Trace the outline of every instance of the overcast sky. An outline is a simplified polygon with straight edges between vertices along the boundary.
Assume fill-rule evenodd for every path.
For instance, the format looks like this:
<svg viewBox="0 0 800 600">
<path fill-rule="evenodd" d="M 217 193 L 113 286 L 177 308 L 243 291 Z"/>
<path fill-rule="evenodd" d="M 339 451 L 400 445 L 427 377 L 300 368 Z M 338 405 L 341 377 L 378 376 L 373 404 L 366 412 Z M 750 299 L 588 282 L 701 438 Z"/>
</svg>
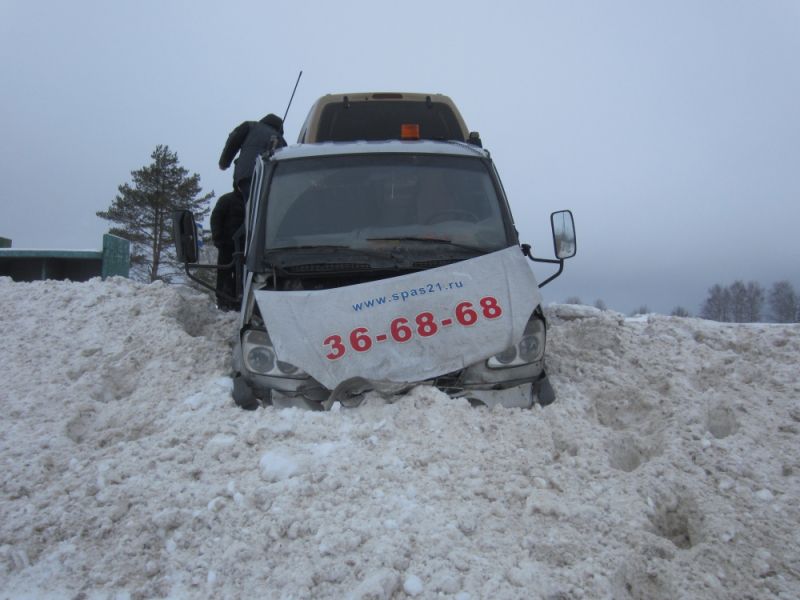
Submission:
<svg viewBox="0 0 800 600">
<path fill-rule="evenodd" d="M 523 241 L 531 242 L 537 255 L 552 256 L 549 213 L 566 207 L 574 211 L 579 255 L 567 263 L 563 276 L 542 290 L 547 303 L 578 295 L 586 304 L 599 300 L 624 313 L 644 304 L 661 313 L 681 304 L 696 314 L 711 284 L 754 279 L 767 286 L 787 278 L 800 290 L 800 242 L 795 232 L 800 218 L 800 3 L 796 0 L 663 0 L 514 2 L 406 0 L 396 3 L 341 1 L 332 2 L 80 1 L 0 0 L 0 234 L 19 248 L 98 248 L 109 224 L 94 216 L 113 202 L 118 185 L 130 181 L 130 172 L 147 164 L 156 144 L 168 144 L 187 169 L 200 175 L 203 188 L 219 195 L 230 189 L 232 173 L 216 165 L 228 132 L 241 121 L 284 112 L 299 69 L 304 73 L 286 124 L 286 138 L 293 143 L 311 102 L 325 93 L 368 91 L 442 92 L 454 98 L 471 130 L 479 130 L 499 169 Z"/>
</svg>

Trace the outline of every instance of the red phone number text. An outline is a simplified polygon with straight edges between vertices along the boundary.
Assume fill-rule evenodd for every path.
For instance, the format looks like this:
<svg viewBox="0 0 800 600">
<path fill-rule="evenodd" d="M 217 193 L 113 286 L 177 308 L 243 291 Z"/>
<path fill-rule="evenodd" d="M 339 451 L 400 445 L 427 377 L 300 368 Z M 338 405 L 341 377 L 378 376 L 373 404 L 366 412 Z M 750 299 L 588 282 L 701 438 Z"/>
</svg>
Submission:
<svg viewBox="0 0 800 600">
<path fill-rule="evenodd" d="M 436 335 L 441 328 L 451 326 L 454 322 L 466 327 L 472 326 L 480 319 L 481 315 L 486 319 L 497 319 L 503 314 L 503 310 L 494 296 L 485 296 L 480 299 L 476 308 L 468 301 L 461 302 L 455 307 L 454 318 L 444 318 L 438 324 L 432 312 L 422 312 L 413 317 L 414 327 L 406 317 L 397 317 L 391 321 L 388 334 L 384 333 L 370 336 L 368 327 L 356 327 L 348 335 L 349 348 L 356 352 L 360 353 L 369 351 L 375 343 L 386 342 L 389 338 L 398 343 L 403 343 L 412 339 L 416 333 L 419 337 L 426 338 Z M 323 346 L 329 349 L 326 358 L 333 361 L 341 358 L 347 354 L 348 347 L 341 335 L 331 334 L 323 342 Z"/>
</svg>

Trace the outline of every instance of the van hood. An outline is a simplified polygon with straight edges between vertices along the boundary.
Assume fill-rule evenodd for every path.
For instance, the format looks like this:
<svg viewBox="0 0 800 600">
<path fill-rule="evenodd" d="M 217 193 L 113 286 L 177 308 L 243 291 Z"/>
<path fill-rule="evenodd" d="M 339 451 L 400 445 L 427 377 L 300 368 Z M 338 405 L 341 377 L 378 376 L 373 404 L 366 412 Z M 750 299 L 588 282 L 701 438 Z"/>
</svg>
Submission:
<svg viewBox="0 0 800 600">
<path fill-rule="evenodd" d="M 517 246 L 441 267 L 366 283 L 315 291 L 256 291 L 255 296 L 278 357 L 301 368 L 329 389 L 353 378 L 402 383 L 425 380 L 458 370 L 501 352 L 520 341 L 529 318 L 542 299 L 530 264 Z"/>
</svg>

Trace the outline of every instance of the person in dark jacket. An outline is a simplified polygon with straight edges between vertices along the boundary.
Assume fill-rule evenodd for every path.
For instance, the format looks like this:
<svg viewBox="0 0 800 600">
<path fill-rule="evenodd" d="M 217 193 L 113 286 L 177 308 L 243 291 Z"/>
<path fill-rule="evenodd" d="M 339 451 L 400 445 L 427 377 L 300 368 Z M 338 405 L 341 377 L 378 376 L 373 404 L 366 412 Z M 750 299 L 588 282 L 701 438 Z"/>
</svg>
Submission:
<svg viewBox="0 0 800 600">
<path fill-rule="evenodd" d="M 283 120 L 275 114 L 269 114 L 259 121 L 245 121 L 235 128 L 229 135 L 219 160 L 219 167 L 223 170 L 228 168 L 238 151 L 240 156 L 236 159 L 233 177 L 234 187 L 240 190 L 245 201 L 249 200 L 249 190 L 256 159 L 261 154 L 270 149 L 273 136 L 277 141 L 276 147 L 283 147 L 287 145 L 283 135 Z"/>
<path fill-rule="evenodd" d="M 235 249 L 235 239 L 243 226 L 245 218 L 245 204 L 243 196 L 237 188 L 219 197 L 211 214 L 210 223 L 213 243 L 218 250 L 218 266 L 227 265 L 232 262 Z M 226 269 L 218 269 L 216 282 L 217 304 L 221 310 L 238 310 L 239 306 L 231 299 L 237 297 L 236 280 L 236 267 L 231 267 Z"/>
</svg>

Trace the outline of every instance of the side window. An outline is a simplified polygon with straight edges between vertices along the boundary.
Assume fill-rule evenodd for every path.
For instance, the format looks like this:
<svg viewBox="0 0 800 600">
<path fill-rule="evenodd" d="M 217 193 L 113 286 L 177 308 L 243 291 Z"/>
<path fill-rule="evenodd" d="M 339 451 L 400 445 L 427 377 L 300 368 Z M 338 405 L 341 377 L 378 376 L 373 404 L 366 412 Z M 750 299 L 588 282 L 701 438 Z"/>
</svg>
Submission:
<svg viewBox="0 0 800 600">
<path fill-rule="evenodd" d="M 256 165 L 250 189 L 250 196 L 246 199 L 245 230 L 245 249 L 246 253 L 250 253 L 250 246 L 253 242 L 250 232 L 255 229 L 251 226 L 258 212 L 258 208 L 262 195 L 262 189 L 266 167 L 261 158 L 257 158 Z"/>
</svg>

